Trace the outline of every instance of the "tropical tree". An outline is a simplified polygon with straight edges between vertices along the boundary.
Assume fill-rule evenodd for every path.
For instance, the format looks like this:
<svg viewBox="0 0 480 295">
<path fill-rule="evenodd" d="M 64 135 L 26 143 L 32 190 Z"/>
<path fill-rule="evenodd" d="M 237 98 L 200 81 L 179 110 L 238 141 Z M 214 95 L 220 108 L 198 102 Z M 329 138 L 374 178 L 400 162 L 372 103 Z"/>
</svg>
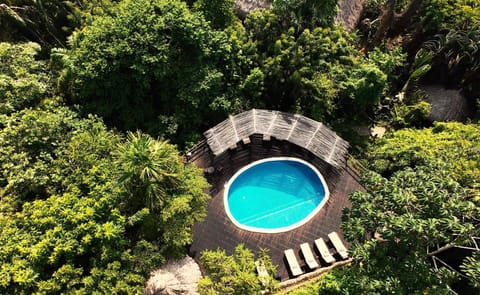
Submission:
<svg viewBox="0 0 480 295">
<path fill-rule="evenodd" d="M 465 261 L 461 266 L 462 269 L 468 278 L 472 286 L 476 288 L 480 288 L 480 254 L 479 252 L 475 252 L 472 256 L 466 257 Z"/>
<path fill-rule="evenodd" d="M 61 148 L 67 144 L 73 133 L 88 129 L 95 121 L 80 120 L 76 113 L 67 108 L 53 104 L 45 109 L 26 109 L 1 117 L 0 142 L 1 146 L 0 153 L 0 164 L 2 168 L 0 175 L 1 197 L 12 201 L 11 205 L 19 206 L 22 202 L 42 198 L 46 198 L 56 193 L 62 181 L 63 174 L 56 170 L 54 163 Z"/>
<path fill-rule="evenodd" d="M 184 252 L 184 246 L 191 242 L 191 225 L 205 216 L 205 209 L 208 198 L 204 191 L 207 185 L 199 169 L 191 165 L 185 166 L 175 147 L 142 134 L 130 134 L 128 139 L 106 128 L 105 124 L 95 116 L 80 117 L 77 113 L 63 104 L 62 99 L 54 96 L 51 73 L 45 63 L 34 59 L 39 46 L 30 43 L 16 45 L 0 44 L 1 70 L 1 83 L 0 144 L 0 244 L 0 294 L 59 294 L 70 293 L 91 294 L 96 293 L 133 294 L 142 292 L 145 277 L 168 258 Z"/>
<path fill-rule="evenodd" d="M 48 73 L 48 64 L 44 61 L 38 60 L 37 55 L 41 48 L 38 44 L 32 42 L 28 43 L 13 44 L 2 42 L 0 45 L 0 114 L 8 115 L 13 112 L 38 105 L 43 99 L 53 97 L 53 86 L 52 79 Z"/>
<path fill-rule="evenodd" d="M 2 244 L 0 259 L 2 266 L 0 273 L 0 292 L 4 294 L 26 294 L 41 293 L 58 294 L 68 292 L 91 293 L 97 292 L 124 293 L 134 293 L 142 290 L 144 278 L 154 266 L 162 263 L 164 259 L 157 247 L 144 241 L 132 242 L 126 237 L 125 232 L 127 217 L 120 214 L 118 207 L 121 200 L 111 154 L 120 138 L 105 129 L 103 124 L 93 119 L 82 120 L 62 108 L 56 108 L 55 111 L 24 110 L 11 116 L 2 131 L 2 139 L 4 146 L 1 162 L 3 167 L 10 167 L 3 175 L 0 220 L 0 240 Z M 13 137 L 14 132 L 24 140 Z"/>
<path fill-rule="evenodd" d="M 465 30 L 450 30 L 446 32 L 437 34 L 434 38 L 425 42 L 422 50 L 431 55 L 431 75 L 435 75 L 439 81 L 449 88 L 461 88 L 474 106 L 475 101 L 480 95 L 480 87 L 478 87 L 480 80 L 479 69 L 480 71 L 480 52 L 478 45 L 480 42 L 480 31 L 471 27 Z M 478 28 L 480 28 L 480 7 L 478 13 Z"/>
<path fill-rule="evenodd" d="M 191 225 L 205 216 L 205 208 L 208 197 L 205 193 L 206 183 L 197 167 L 189 165 L 185 167 L 173 145 L 157 141 L 143 134 L 130 134 L 127 141 L 107 130 L 103 123 L 94 118 L 80 119 L 72 112 L 63 107 L 56 107 L 54 111 L 28 109 L 13 113 L 4 120 L 0 132 L 1 149 L 0 163 L 4 169 L 1 177 L 0 222 L 0 259 L 2 266 L 0 270 L 0 294 L 24 294 L 41 293 L 58 294 L 68 292 L 91 293 L 131 293 L 141 292 L 145 278 L 153 268 L 162 264 L 166 258 L 184 252 L 184 246 L 191 242 Z"/>
<path fill-rule="evenodd" d="M 182 167 L 177 164 L 181 161 L 175 151 L 173 146 L 164 141 L 156 141 L 147 134 L 143 134 L 138 131 L 135 133 L 128 132 L 127 137 L 127 143 L 120 146 L 115 152 L 120 175 L 119 180 L 122 184 L 126 192 L 130 197 L 128 209 L 134 212 L 140 208 L 146 207 L 157 213 L 163 207 L 168 196 L 168 190 L 178 185 L 181 171 L 177 170 Z M 139 205 L 134 205 L 137 201 Z"/>
<path fill-rule="evenodd" d="M 322 1 L 306 0 L 273 0 L 273 11 L 280 16 L 287 27 L 294 27 L 299 31 L 300 31 L 306 28 L 312 29 L 318 27 L 328 27 L 333 25 L 335 16 L 337 11 L 337 1 L 333 0 Z"/>
<path fill-rule="evenodd" d="M 144 239 L 158 242 L 171 255 L 183 253 L 183 247 L 192 241 L 191 228 L 195 222 L 202 220 L 205 215 L 206 207 L 209 196 L 204 192 L 208 186 L 206 181 L 201 175 L 197 167 L 190 165 L 185 165 L 174 146 L 164 141 L 155 140 L 150 136 L 139 132 L 135 133 L 129 132 L 125 143 L 121 144 L 114 153 L 118 170 L 118 180 L 123 192 L 123 201 L 120 207 L 123 213 L 134 218 L 143 218 L 142 222 L 133 224 L 128 233 L 132 239 Z"/>
<path fill-rule="evenodd" d="M 379 17 L 372 21 L 366 20 L 368 24 L 364 31 L 368 44 L 364 47 L 368 50 L 372 50 L 380 46 L 390 49 L 398 43 L 409 56 L 408 61 L 416 60 L 412 63 L 405 63 L 404 74 L 398 80 L 403 85 L 398 85 L 392 89 L 392 98 L 399 92 L 398 96 L 408 98 L 414 101 L 407 102 L 394 98 L 389 99 L 391 106 L 388 111 L 393 111 L 394 106 L 398 106 L 402 109 L 396 110 L 408 114 L 407 108 L 413 108 L 419 111 L 426 109 L 418 105 L 418 92 L 407 90 L 417 90 L 410 82 L 423 76 L 422 82 L 440 84 L 446 88 L 461 89 L 473 106 L 480 93 L 478 86 L 480 79 L 478 72 L 479 59 L 478 52 L 478 33 L 480 26 L 480 7 L 477 0 L 411 0 L 405 1 L 387 0 L 382 9 L 378 1 L 369 1 L 376 4 Z M 408 124 L 408 118 L 406 122 L 393 122 L 404 126 Z M 417 64 L 419 60 L 423 60 L 420 68 Z M 422 125 L 417 122 L 414 126 Z M 429 59 L 426 63 L 424 57 Z M 399 116 L 398 112 L 394 116 Z"/>
<path fill-rule="evenodd" d="M 426 31 L 437 33 L 445 29 L 454 31 L 461 30 L 465 31 L 476 30 L 480 27 L 480 6 L 477 1 L 473 0 L 425 0 L 422 6 L 422 21 L 424 22 Z"/>
<path fill-rule="evenodd" d="M 480 129 L 478 124 L 466 124 L 451 122 L 449 123 L 437 123 L 431 128 L 427 128 L 419 130 L 411 129 L 405 129 L 394 132 L 378 141 L 376 145 L 371 148 L 367 157 L 370 168 L 387 177 L 398 171 L 408 167 L 413 167 L 430 163 L 434 161 L 440 160 L 447 166 L 447 170 L 451 173 L 453 178 L 463 186 L 472 190 L 470 194 L 478 197 L 480 194 L 479 190 L 480 170 L 480 154 L 477 152 L 480 147 Z"/>
<path fill-rule="evenodd" d="M 194 8 L 202 12 L 206 20 L 211 22 L 212 27 L 216 29 L 224 29 L 237 20 L 234 10 L 234 6 L 235 0 L 197 0 L 194 4 Z"/>
<path fill-rule="evenodd" d="M 372 61 L 367 59 L 353 46 L 354 36 L 339 28 L 319 27 L 312 29 L 303 29 L 298 32 L 292 27 L 283 31 L 281 17 L 269 11 L 251 13 L 245 21 L 246 34 L 251 43 L 256 44 L 257 52 L 253 58 L 256 68 L 256 77 L 262 80 L 256 85 L 262 85 L 263 89 L 262 95 L 254 101 L 252 105 L 257 106 L 294 112 L 300 112 L 318 120 L 330 122 L 347 116 L 356 118 L 365 117 L 367 111 L 380 100 L 386 85 L 386 76 L 378 66 Z"/>
<path fill-rule="evenodd" d="M 223 118 L 236 107 L 235 85 L 229 84 L 230 54 L 226 35 L 219 31 L 213 31 L 201 13 L 190 11 L 184 2 L 163 0 L 147 1 L 136 1 L 126 0 L 118 4 L 109 15 L 103 15 L 95 18 L 91 25 L 71 37 L 72 49 L 66 55 L 64 59 L 66 70 L 63 75 L 63 93 L 68 96 L 71 103 L 80 103 L 84 113 L 94 112 L 103 116 L 106 122 L 124 130 L 142 129 L 154 134 L 160 134 L 173 139 L 177 142 L 196 141 L 200 132 Z"/>
<path fill-rule="evenodd" d="M 349 282 L 341 287 L 360 293 L 385 294 L 395 292 L 402 294 L 421 294 L 433 292 L 448 293 L 449 283 L 455 277 L 447 268 L 434 269 L 430 259 L 438 251 L 438 247 L 454 245 L 469 246 L 472 242 L 471 237 L 478 234 L 479 224 L 478 215 L 480 211 L 478 201 L 473 200 L 467 191 L 449 175 L 448 167 L 442 164 L 418 166 L 414 169 L 408 168 L 395 172 L 388 180 L 375 173 L 365 173 L 362 182 L 366 191 L 353 193 L 350 197 L 352 204 L 351 209 L 345 209 L 342 226 L 346 239 L 353 243 L 351 253 L 354 258 L 353 268 L 349 273 Z"/>
</svg>

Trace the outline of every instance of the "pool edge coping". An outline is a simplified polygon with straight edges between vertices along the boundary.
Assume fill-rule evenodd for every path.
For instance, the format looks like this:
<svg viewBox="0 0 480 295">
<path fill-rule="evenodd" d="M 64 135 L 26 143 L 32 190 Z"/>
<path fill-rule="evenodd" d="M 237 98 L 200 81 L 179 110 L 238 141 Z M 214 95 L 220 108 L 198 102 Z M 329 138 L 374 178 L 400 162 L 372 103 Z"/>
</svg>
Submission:
<svg viewBox="0 0 480 295">
<path fill-rule="evenodd" d="M 281 233 L 290 231 L 298 228 L 309 222 L 312 218 L 318 214 L 330 197 L 330 190 L 321 172 L 314 166 L 310 163 L 302 159 L 294 157 L 271 157 L 259 160 L 250 163 L 241 168 L 233 174 L 225 184 L 224 187 L 223 197 L 224 209 L 230 221 L 237 227 L 243 230 L 258 233 Z M 228 203 L 228 193 L 231 185 L 238 176 L 246 170 L 254 166 L 265 162 L 278 161 L 292 161 L 301 163 L 313 170 L 318 177 L 325 190 L 325 195 L 322 201 L 305 217 L 301 220 L 291 225 L 283 227 L 272 229 L 260 228 L 244 225 L 238 222 L 231 213 Z"/>
</svg>

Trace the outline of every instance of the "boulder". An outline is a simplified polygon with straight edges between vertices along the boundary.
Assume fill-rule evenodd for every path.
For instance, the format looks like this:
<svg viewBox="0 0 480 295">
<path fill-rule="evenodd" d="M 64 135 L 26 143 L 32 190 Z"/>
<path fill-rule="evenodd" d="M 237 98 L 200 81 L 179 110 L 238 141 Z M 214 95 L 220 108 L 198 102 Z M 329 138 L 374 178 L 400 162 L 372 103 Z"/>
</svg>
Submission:
<svg viewBox="0 0 480 295">
<path fill-rule="evenodd" d="M 338 0 L 338 10 L 336 18 L 335 16 L 335 21 L 340 24 L 344 26 L 349 32 L 356 28 L 362 15 L 363 10 L 364 8 L 365 0 Z"/>
<path fill-rule="evenodd" d="M 463 96 L 460 90 L 452 89 L 446 89 L 441 85 L 424 85 L 419 88 L 426 94 L 426 101 L 430 103 L 431 107 L 429 118 L 432 121 L 454 121 L 465 122 L 468 117 L 472 115 L 472 109 L 469 105 L 467 98 Z"/>
<path fill-rule="evenodd" d="M 267 9 L 271 7 L 271 3 L 270 1 L 262 0 L 235 0 L 235 12 L 238 16 L 239 18 L 243 19 L 247 16 L 246 15 L 257 9 Z"/>
</svg>

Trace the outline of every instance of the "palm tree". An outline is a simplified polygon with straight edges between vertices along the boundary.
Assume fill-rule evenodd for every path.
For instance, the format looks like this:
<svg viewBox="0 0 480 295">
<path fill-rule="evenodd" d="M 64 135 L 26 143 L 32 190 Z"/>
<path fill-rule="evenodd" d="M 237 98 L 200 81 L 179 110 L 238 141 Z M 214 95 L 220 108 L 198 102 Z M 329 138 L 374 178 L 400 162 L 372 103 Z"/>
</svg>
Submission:
<svg viewBox="0 0 480 295">
<path fill-rule="evenodd" d="M 127 135 L 127 141 L 119 147 L 115 154 L 119 177 L 119 181 L 127 196 L 128 210 L 134 212 L 141 208 L 145 207 L 149 208 L 152 212 L 159 212 L 163 207 L 167 199 L 180 183 L 180 170 L 183 166 L 174 146 L 165 141 L 157 140 L 148 135 L 138 131 L 134 133 L 130 131 Z"/>
</svg>

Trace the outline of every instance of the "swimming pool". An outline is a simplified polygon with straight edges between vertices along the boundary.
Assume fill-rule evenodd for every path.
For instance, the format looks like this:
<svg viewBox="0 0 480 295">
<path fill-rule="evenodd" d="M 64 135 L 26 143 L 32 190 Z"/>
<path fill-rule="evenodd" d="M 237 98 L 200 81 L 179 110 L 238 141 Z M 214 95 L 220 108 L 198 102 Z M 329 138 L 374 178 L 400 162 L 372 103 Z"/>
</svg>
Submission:
<svg viewBox="0 0 480 295">
<path fill-rule="evenodd" d="M 270 233 L 275 233 L 289 231 L 306 223 L 322 208 L 329 196 L 328 188 L 323 177 L 314 166 L 302 160 L 296 158 L 283 157 L 279 158 L 269 158 L 254 162 L 240 169 L 226 184 L 224 195 L 224 203 L 227 214 L 233 223 L 238 227 L 250 231 Z"/>
</svg>

